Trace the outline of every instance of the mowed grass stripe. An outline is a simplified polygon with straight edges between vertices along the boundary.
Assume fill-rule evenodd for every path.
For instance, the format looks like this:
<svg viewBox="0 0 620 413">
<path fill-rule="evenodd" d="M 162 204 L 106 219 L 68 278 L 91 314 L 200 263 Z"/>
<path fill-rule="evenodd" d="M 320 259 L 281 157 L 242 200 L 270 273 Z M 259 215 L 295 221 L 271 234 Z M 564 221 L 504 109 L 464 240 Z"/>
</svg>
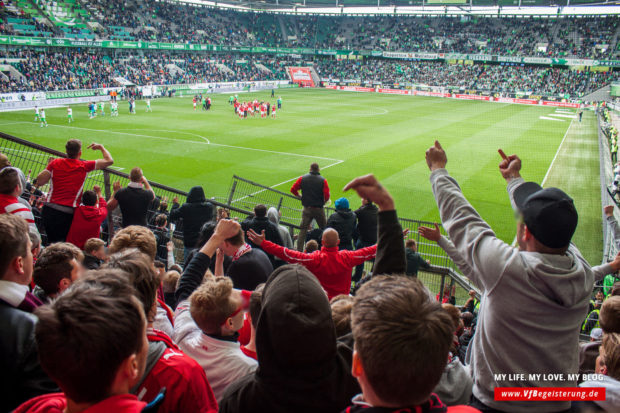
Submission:
<svg viewBox="0 0 620 413">
<path fill-rule="evenodd" d="M 539 120 L 555 112 L 554 108 L 452 100 L 436 98 L 352 93 L 323 90 L 276 90 L 283 98 L 283 107 L 276 120 L 253 119 L 239 120 L 228 103 L 228 95 L 211 95 L 213 106 L 211 112 L 193 111 L 191 97 L 152 100 L 153 113 L 145 113 L 145 102 L 137 101 L 137 115 L 128 115 L 126 102 L 119 102 L 119 118 L 104 117 L 88 120 L 86 105 L 74 105 L 74 126 L 104 131 L 98 132 L 65 128 L 40 128 L 33 121 L 34 111 L 0 113 L 0 130 L 61 150 L 68 138 L 81 138 L 84 142 L 99 141 L 110 149 L 117 165 L 126 169 L 140 165 L 149 179 L 187 190 L 196 183 L 203 185 L 208 196 L 226 196 L 233 173 L 268 185 L 275 185 L 303 174 L 314 159 L 194 143 L 204 137 L 214 143 L 344 160 L 323 172 L 332 187 L 332 200 L 344 195 L 350 199 L 352 208 L 359 207 L 359 199 L 352 193 L 343 194 L 341 188 L 353 177 L 371 172 L 376 174 L 395 196 L 400 216 L 438 221 L 438 214 L 431 190 L 423 154 L 436 138 L 440 139 L 448 151 L 450 172 L 459 180 L 464 192 L 501 238 L 510 242 L 514 236 L 514 221 L 503 182 L 497 170 L 497 148 L 502 147 L 509 153 L 517 153 L 523 158 L 527 179 L 540 181 L 544 176 L 569 123 Z M 49 124 L 66 125 L 66 108 L 46 110 Z M 270 100 L 268 91 L 238 95 L 241 100 Z M 105 130 L 171 138 L 166 140 L 105 132 Z M 84 158 L 93 159 L 99 154 L 85 150 Z M 280 190 L 288 191 L 289 182 L 278 186 Z M 317 159 L 323 167 L 334 162 Z M 27 124 L 9 124 L 24 120 Z"/>
</svg>

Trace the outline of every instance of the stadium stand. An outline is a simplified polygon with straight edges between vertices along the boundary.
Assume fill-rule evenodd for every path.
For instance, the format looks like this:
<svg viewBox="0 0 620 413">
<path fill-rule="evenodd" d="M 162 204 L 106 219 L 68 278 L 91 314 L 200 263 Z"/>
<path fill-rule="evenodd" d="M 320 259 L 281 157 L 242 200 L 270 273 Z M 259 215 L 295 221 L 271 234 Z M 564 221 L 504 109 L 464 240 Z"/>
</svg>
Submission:
<svg viewBox="0 0 620 413">
<path fill-rule="evenodd" d="M 268 13 L 247 13 L 171 2 L 139 0 L 16 0 L 0 4 L 0 34 L 45 39 L 39 46 L 0 46 L 0 93 L 45 92 L 50 96 L 92 96 L 113 87 L 121 99 L 140 97 L 139 86 L 158 85 L 163 89 L 220 82 L 243 83 L 289 79 L 288 67 L 303 66 L 324 86 L 434 90 L 496 97 L 533 96 L 531 103 L 567 103 L 578 110 L 564 115 L 581 124 L 582 107 L 594 110 L 598 121 L 602 200 L 615 204 L 605 208 L 603 265 L 592 267 L 571 241 L 579 213 L 564 191 L 527 184 L 521 177 L 521 160 L 505 156 L 499 167 L 517 220 L 517 248 L 500 240 L 465 197 L 449 170 L 457 175 L 458 151 L 446 155 L 438 141 L 425 153 L 431 185 L 443 225 L 401 217 L 389 190 L 370 175 L 354 178 L 345 188 L 376 207 L 368 224 L 375 236 L 363 250 L 338 251 L 345 232 L 333 230 L 297 241 L 321 241 L 320 252 L 293 251 L 293 239 L 308 231 L 298 225 L 308 208 L 334 213 L 324 194 L 327 183 L 311 174 L 299 179 L 302 195 L 309 192 L 308 182 L 318 183 L 315 203 L 302 206 L 296 189 L 288 193 L 234 175 L 228 197 L 211 198 L 200 185 L 188 192 L 144 179 L 137 155 L 130 175 L 110 168 L 114 156 L 98 143 L 84 148 L 79 140 L 70 139 L 64 152 L 0 132 L 0 387 L 0 410 L 33 413 L 43 411 L 135 411 L 233 413 L 246 411 L 474 413 L 484 411 L 523 411 L 620 412 L 620 308 L 618 276 L 620 269 L 620 174 L 617 105 L 576 103 L 619 79 L 616 67 L 496 62 L 487 60 L 374 56 L 371 51 L 485 54 L 519 57 L 613 59 L 618 57 L 618 17 L 552 18 L 365 16 L 298 16 Z M 576 392 L 604 388 L 608 397 L 598 400 L 497 400 L 498 389 L 554 386 Z M 251 47 L 358 50 L 367 54 L 338 55 L 256 52 Z M 226 49 L 150 50 L 132 46 L 145 41 L 230 47 Z M 58 228 L 74 226 L 96 237 L 71 245 Z M 407 277 L 407 254 L 422 264 L 417 276 Z M 406 254 L 403 229 L 422 237 Z M 92 46 L 103 40 L 132 43 L 130 48 Z M 274 269 L 249 287 L 243 275 L 263 272 Z M 84 47 L 51 46 L 64 38 L 83 42 Z M 79 160 L 89 148 L 102 153 L 97 161 Z M 509 378 L 517 374 L 546 373 L 552 378 Z M 350 277 L 356 263 L 366 274 L 359 280 Z M 356 219 L 347 202 L 334 205 Z M 363 231 L 350 225 L 346 238 L 351 249 L 351 233 Z M 87 260 L 101 268 L 85 274 Z M 265 242 L 263 227 L 277 235 Z M 567 376 L 578 371 L 596 376 Z"/>
</svg>

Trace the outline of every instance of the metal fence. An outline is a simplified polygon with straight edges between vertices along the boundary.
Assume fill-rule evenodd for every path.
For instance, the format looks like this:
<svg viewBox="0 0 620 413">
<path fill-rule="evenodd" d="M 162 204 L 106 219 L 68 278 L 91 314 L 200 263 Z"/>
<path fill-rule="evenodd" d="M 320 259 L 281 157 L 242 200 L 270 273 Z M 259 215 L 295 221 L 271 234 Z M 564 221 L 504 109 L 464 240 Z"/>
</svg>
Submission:
<svg viewBox="0 0 620 413">
<path fill-rule="evenodd" d="M 301 203 L 297 197 L 234 175 L 229 195 L 222 197 L 215 197 L 209 200 L 216 206 L 228 209 L 231 217 L 241 221 L 251 214 L 255 205 L 262 204 L 275 207 L 282 212 L 281 224 L 289 228 L 292 237 L 296 237 L 299 233 L 301 218 Z M 419 253 L 434 266 L 429 270 L 420 272 L 419 277 L 435 295 L 442 291 L 445 285 L 456 286 L 457 305 L 463 305 L 467 298 L 467 293 L 472 287 L 466 279 L 455 271 L 455 266 L 442 249 L 434 243 L 425 240 L 418 235 L 418 228 L 423 225 L 430 225 L 434 223 L 403 218 L 399 218 L 402 227 L 409 230 L 408 238 L 417 240 Z M 0 132 L 0 151 L 8 156 L 12 165 L 21 169 L 27 176 L 29 184 L 35 179 L 38 173 L 45 169 L 51 159 L 66 156 L 63 152 L 51 149 L 35 143 Z M 179 203 L 183 203 L 187 196 L 186 192 L 155 182 L 150 183 L 157 197 L 149 208 L 148 222 L 151 229 L 155 229 L 154 219 L 159 213 L 168 214 L 175 198 Z M 113 166 L 104 170 L 91 172 L 87 175 L 84 188 L 91 189 L 96 185 L 100 187 L 107 198 L 111 196 L 113 183 L 117 181 L 124 187 L 129 183 L 129 175 L 119 171 Z M 106 221 L 102 235 L 105 240 L 111 240 L 115 231 L 119 229 L 121 222 L 120 210 L 118 208 L 111 213 Z M 183 224 L 182 220 L 177 222 L 171 239 L 175 245 L 175 260 L 182 263 L 183 255 L 183 239 L 182 230 Z M 40 225 L 40 216 L 39 212 L 45 196 L 32 194 L 31 200 L 35 217 Z M 368 272 L 372 270 L 372 262 L 367 262 L 364 269 Z M 39 188 L 44 195 L 49 189 L 49 184 Z M 328 214 L 333 213 L 334 209 L 328 207 Z M 45 232 L 42 236 L 45 243 Z"/>
<path fill-rule="evenodd" d="M 469 290 L 474 289 L 467 279 L 460 274 L 452 260 L 448 257 L 444 250 L 435 243 L 422 238 L 417 231 L 422 226 L 432 227 L 435 223 L 426 221 L 416 220 L 399 217 L 399 221 L 403 229 L 409 229 L 406 239 L 414 239 L 418 246 L 418 251 L 423 258 L 431 263 L 432 267 L 430 270 L 424 270 L 419 273 L 419 277 L 433 294 L 438 294 L 447 286 L 456 286 L 456 293 L 457 305 L 463 305 L 469 296 Z M 299 233 L 299 226 L 295 224 L 301 223 L 302 209 L 300 200 L 291 194 L 283 192 L 235 175 L 232 179 L 226 203 L 244 210 L 252 210 L 258 204 L 262 204 L 268 207 L 274 207 L 283 214 L 281 220 L 287 222 L 293 236 Z M 363 269 L 367 272 L 372 270 L 372 263 L 368 261 Z M 328 216 L 335 212 L 334 208 L 326 207 L 326 215 Z M 444 228 L 439 224 L 442 234 L 446 235 Z"/>
</svg>

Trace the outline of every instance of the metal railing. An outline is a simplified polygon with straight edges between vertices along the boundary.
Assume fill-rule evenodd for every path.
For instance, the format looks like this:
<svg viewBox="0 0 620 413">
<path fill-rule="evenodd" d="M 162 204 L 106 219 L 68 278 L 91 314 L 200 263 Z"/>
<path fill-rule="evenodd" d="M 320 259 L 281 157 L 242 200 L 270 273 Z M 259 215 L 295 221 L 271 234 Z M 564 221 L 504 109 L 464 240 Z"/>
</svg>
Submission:
<svg viewBox="0 0 620 413">
<path fill-rule="evenodd" d="M 293 237 L 298 235 L 300 228 L 298 224 L 301 220 L 301 205 L 299 199 L 290 194 L 282 192 L 234 175 L 230 193 L 225 197 L 218 196 L 208 199 L 212 204 L 229 210 L 231 217 L 241 221 L 253 213 L 254 206 L 261 203 L 269 207 L 273 206 L 283 213 L 279 224 L 286 226 Z M 439 246 L 420 237 L 417 229 L 423 225 L 430 225 L 434 223 L 404 218 L 399 218 L 402 227 L 409 230 L 408 238 L 417 240 L 420 254 L 432 264 L 430 269 L 420 271 L 419 277 L 433 294 L 439 294 L 447 284 L 456 286 L 457 305 L 463 305 L 467 298 L 468 291 L 473 288 L 467 279 L 456 271 L 454 264 Z M 0 151 L 8 156 L 12 165 L 21 169 L 27 175 L 29 183 L 46 167 L 51 159 L 67 156 L 64 153 L 5 133 L 0 132 Z M 148 210 L 149 228 L 155 229 L 154 220 L 159 213 L 168 214 L 176 197 L 181 204 L 187 196 L 187 192 L 155 182 L 149 182 L 157 197 Z M 113 183 L 117 181 L 124 187 L 129 183 L 129 175 L 112 167 L 89 173 L 86 178 L 84 188 L 91 189 L 96 185 L 100 187 L 107 198 L 111 196 Z M 111 240 L 116 229 L 120 228 L 121 220 L 120 211 L 117 207 L 107 219 L 102 236 L 105 240 Z M 175 261 L 183 263 L 183 221 L 175 221 L 175 228 L 172 239 L 175 245 Z M 40 208 L 44 201 L 44 196 L 34 194 L 30 197 L 37 223 L 40 228 Z M 372 262 L 365 263 L 365 271 L 372 271 Z M 49 184 L 39 188 L 45 194 L 49 189 Z M 328 213 L 333 213 L 334 209 L 328 207 Z M 42 236 L 45 243 L 45 232 Z"/>
</svg>

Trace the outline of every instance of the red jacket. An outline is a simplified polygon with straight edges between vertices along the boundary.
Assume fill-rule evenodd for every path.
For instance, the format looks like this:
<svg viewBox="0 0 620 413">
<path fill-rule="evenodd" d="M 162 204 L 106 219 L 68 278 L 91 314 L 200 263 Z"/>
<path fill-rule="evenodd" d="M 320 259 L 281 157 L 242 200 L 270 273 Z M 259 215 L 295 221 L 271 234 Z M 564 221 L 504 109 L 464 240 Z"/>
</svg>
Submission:
<svg viewBox="0 0 620 413">
<path fill-rule="evenodd" d="M 358 265 L 375 257 L 376 251 L 376 245 L 352 251 L 346 250 L 340 250 L 336 247 L 322 247 L 320 251 L 315 251 L 310 254 L 300 252 L 286 248 L 265 240 L 260 246 L 266 253 L 271 254 L 287 262 L 300 264 L 304 266 L 314 274 L 317 278 L 330 299 L 339 294 L 349 294 L 351 285 L 351 277 L 353 268 Z"/>
<path fill-rule="evenodd" d="M 110 397 L 82 411 L 82 413 L 107 413 L 111 412 L 126 413 L 139 413 L 147 404 L 137 400 L 136 396 L 127 394 Z M 63 413 L 68 404 L 64 393 L 52 393 L 36 397 L 24 403 L 13 412 L 17 413 Z"/>
<path fill-rule="evenodd" d="M 99 238 L 100 234 L 100 228 L 108 213 L 106 200 L 100 197 L 98 207 L 94 206 L 87 206 L 81 205 L 75 209 L 72 223 L 66 240 L 82 250 L 86 241 L 91 238 Z"/>
<path fill-rule="evenodd" d="M 150 402 L 158 395 L 161 389 L 165 387 L 166 391 L 163 403 L 159 407 L 158 413 L 188 412 L 205 413 L 217 413 L 218 405 L 203 368 L 193 359 L 183 353 L 164 332 L 156 330 L 148 330 L 148 340 L 152 342 L 156 341 L 163 342 L 168 347 L 144 380 L 136 393 L 140 399 Z"/>
</svg>

